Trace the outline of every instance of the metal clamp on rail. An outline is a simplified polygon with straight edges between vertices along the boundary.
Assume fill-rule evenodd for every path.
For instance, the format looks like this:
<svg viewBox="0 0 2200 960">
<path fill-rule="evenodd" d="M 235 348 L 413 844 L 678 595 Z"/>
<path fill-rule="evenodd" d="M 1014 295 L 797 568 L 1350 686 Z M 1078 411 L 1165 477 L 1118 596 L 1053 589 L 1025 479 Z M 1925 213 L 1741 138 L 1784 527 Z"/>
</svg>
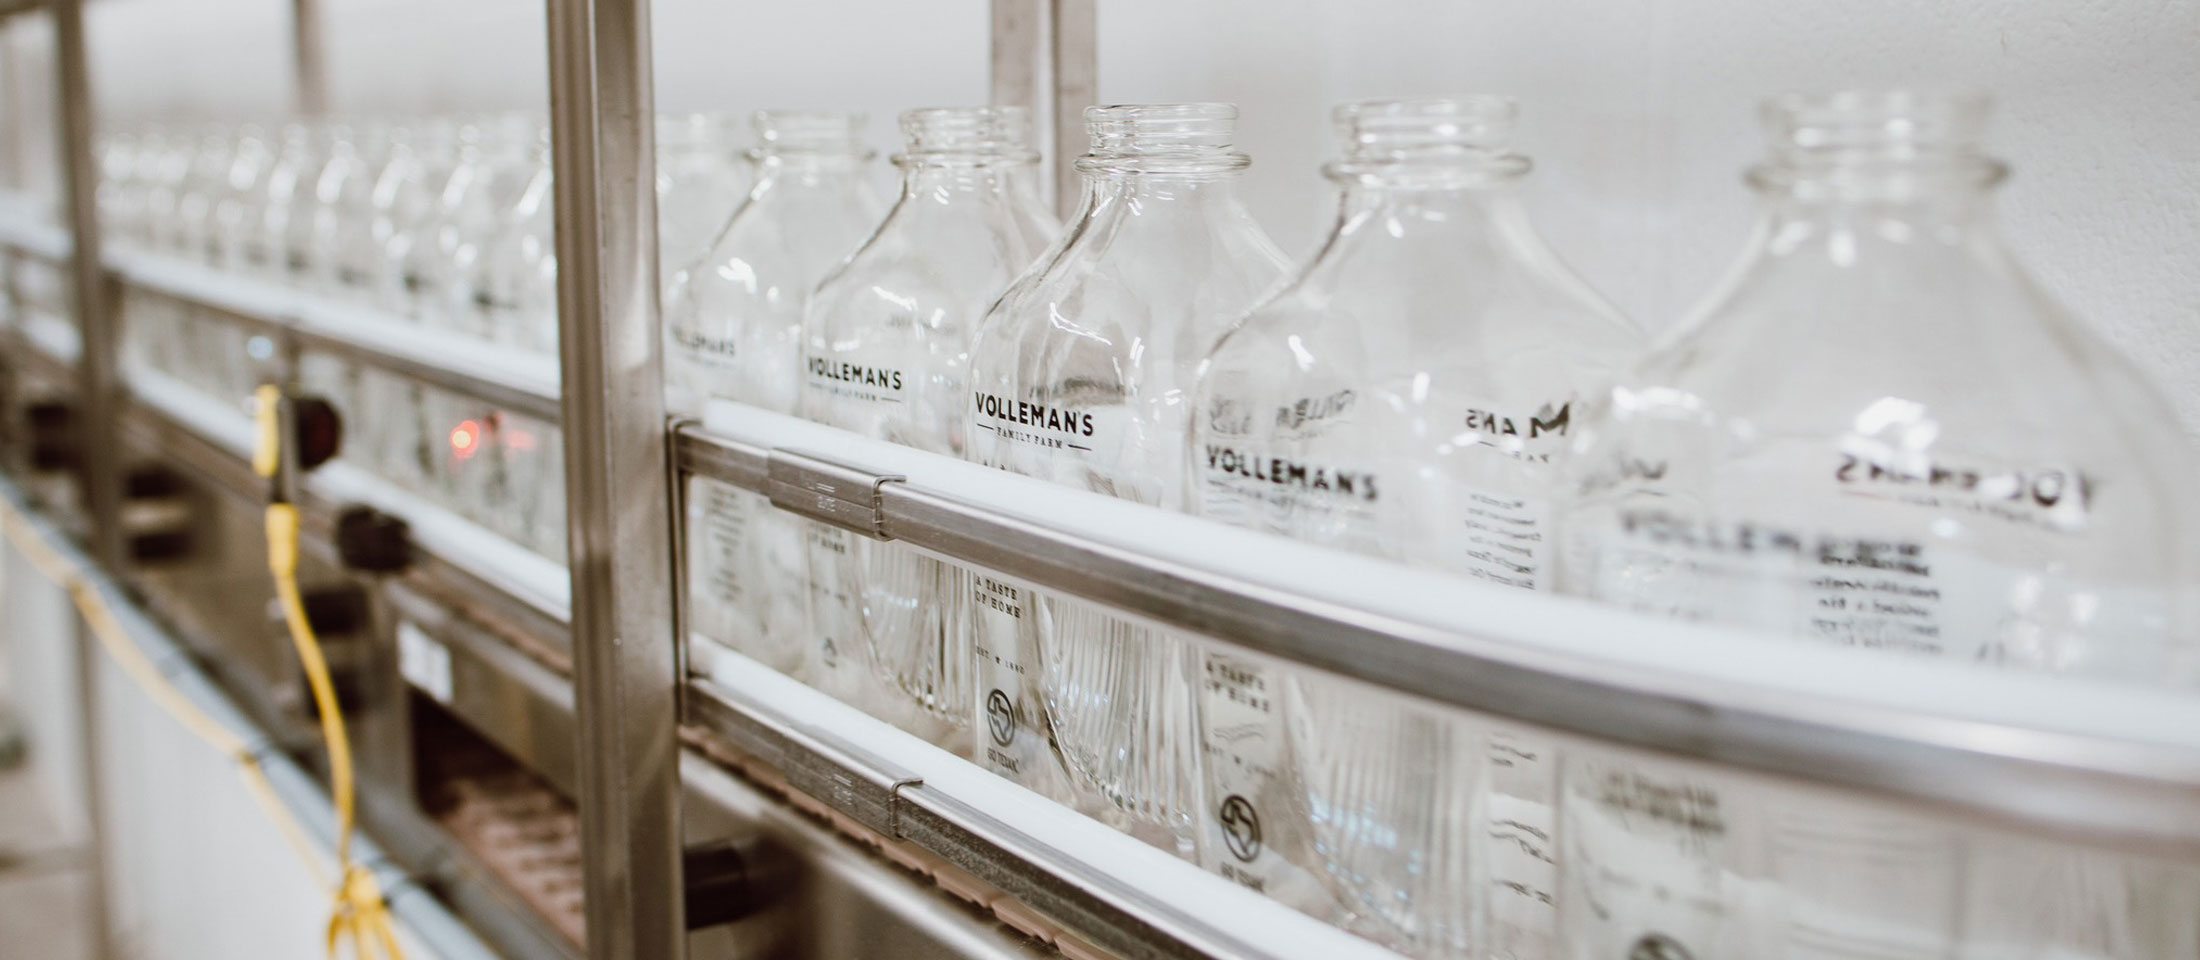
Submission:
<svg viewBox="0 0 2200 960">
<path fill-rule="evenodd" d="M 924 782 L 913 772 L 855 747 L 833 733 L 776 715 L 745 695 L 699 680 L 713 695 L 688 699 L 689 721 L 722 736 L 733 747 L 780 773 L 789 787 L 823 803 L 827 807 L 888 838 L 902 838 L 902 807 L 910 801 L 903 792 Z"/>
<path fill-rule="evenodd" d="M 900 475 L 880 475 L 799 451 L 774 449 L 769 453 L 767 491 L 771 503 L 790 512 L 879 540 L 892 539 L 884 533 L 884 517 L 881 509 L 880 486 L 907 479 Z"/>
</svg>

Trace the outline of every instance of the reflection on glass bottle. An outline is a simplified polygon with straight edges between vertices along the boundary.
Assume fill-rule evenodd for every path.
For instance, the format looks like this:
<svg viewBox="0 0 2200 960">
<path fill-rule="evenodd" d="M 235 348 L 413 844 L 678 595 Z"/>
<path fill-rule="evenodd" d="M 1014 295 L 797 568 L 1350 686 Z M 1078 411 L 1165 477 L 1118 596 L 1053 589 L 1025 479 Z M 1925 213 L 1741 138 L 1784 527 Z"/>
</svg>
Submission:
<svg viewBox="0 0 2200 960">
<path fill-rule="evenodd" d="M 1562 588 L 1638 609 L 1910 656 L 2180 685 L 2194 682 L 2200 516 L 2183 492 L 2193 454 L 2168 405 L 2130 364 L 2055 306 L 2021 271 L 1991 228 L 1989 192 L 2004 170 L 1979 150 L 1986 106 L 1980 100 L 1856 93 L 1779 99 L 1766 108 L 1773 157 L 1750 176 L 1769 209 L 1744 262 L 1708 305 L 1580 419 L 1561 565 Z M 1685 858 L 1640 862 L 1609 889 L 1643 890 L 1704 867 Z M 1571 914 L 1567 933 L 1596 930 L 1609 908 L 1592 900 Z M 1577 941 L 1568 956 L 1595 957 L 1599 933 Z"/>
<path fill-rule="evenodd" d="M 1192 390 L 1200 363 L 1255 299 L 1281 279 L 1286 262 L 1239 201 L 1235 185 L 1250 160 L 1232 147 L 1237 108 L 1218 104 L 1090 107 L 1091 151 L 1076 162 L 1086 179 L 1077 221 L 987 315 L 972 351 L 969 459 L 1023 474 L 1169 509 L 1182 509 Z M 971 581 L 979 678 L 974 696 L 977 721 L 1010 719 L 979 752 L 987 766 L 1033 788 L 1068 797 L 1147 840 L 1190 856 L 1197 841 L 1199 792 L 1194 698 L 1198 674 L 1194 645 L 1185 638 L 1129 623 L 1089 604 L 1039 597 L 979 575 Z"/>
<path fill-rule="evenodd" d="M 800 335 L 804 306 L 819 280 L 847 257 L 878 224 L 878 204 L 867 181 L 871 152 L 862 144 L 863 115 L 842 112 L 785 110 L 757 113 L 756 182 L 747 199 L 726 223 L 707 256 L 681 269 L 671 279 L 664 317 L 671 348 L 667 356 L 667 403 L 675 411 L 698 415 L 707 399 L 728 399 L 778 413 L 797 414 L 801 364 Z M 697 477 L 688 494 L 698 534 L 690 537 L 692 629 L 792 675 L 802 675 L 808 659 L 806 545 L 810 532 L 804 522 L 772 508 L 763 497 Z"/>
<path fill-rule="evenodd" d="M 1514 189 L 1530 163 L 1508 149 L 1516 110 L 1503 98 L 1352 103 L 1336 111 L 1345 156 L 1325 171 L 1340 187 L 1339 215 L 1328 239 L 1294 281 L 1249 316 L 1214 352 L 1200 383 L 1189 468 L 1195 511 L 1229 522 L 1525 589 L 1549 589 L 1550 491 L 1576 404 L 1633 358 L 1640 335 L 1557 259 L 1531 226 Z M 1219 651 L 1208 653 L 1205 745 L 1210 797 L 1263 797 L 1272 855 L 1255 864 L 1218 863 L 1276 893 L 1301 864 L 1321 871 L 1358 930 L 1426 956 L 1466 956 L 1474 907 L 1486 908 L 1490 957 L 1548 955 L 1553 937 L 1550 750 L 1514 733 L 1474 731 L 1463 720 L 1313 674 L 1277 674 Z M 1247 701 L 1270 709 L 1225 723 Z M 1468 891 L 1468 860 L 1482 869 L 1475 893 Z M 1471 841 L 1465 810 L 1480 811 Z M 1489 794 L 1469 799 L 1478 779 Z M 1289 696 L 1261 695 L 1280 684 Z"/>
<path fill-rule="evenodd" d="M 969 347 L 975 328 L 1001 290 L 1036 257 L 1057 229 L 1034 191 L 1037 154 L 1029 144 L 1029 111 L 1012 107 L 914 109 L 901 117 L 906 149 L 893 160 L 903 171 L 902 194 L 874 235 L 821 284 L 809 307 L 804 333 L 805 416 L 872 437 L 959 457 L 966 447 Z M 813 682 L 944 746 L 959 750 L 969 717 L 971 667 L 960 570 L 897 544 L 881 543 L 819 526 L 810 540 L 811 624 L 819 644 Z"/>
</svg>

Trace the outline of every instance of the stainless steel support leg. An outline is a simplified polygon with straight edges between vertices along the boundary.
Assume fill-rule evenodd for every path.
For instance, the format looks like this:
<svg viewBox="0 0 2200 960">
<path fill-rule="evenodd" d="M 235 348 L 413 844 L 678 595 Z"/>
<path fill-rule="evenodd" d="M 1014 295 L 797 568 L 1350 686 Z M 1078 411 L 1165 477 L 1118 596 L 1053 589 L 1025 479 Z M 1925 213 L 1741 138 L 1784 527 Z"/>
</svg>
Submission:
<svg viewBox="0 0 2200 960">
<path fill-rule="evenodd" d="M 120 571 L 123 560 L 120 512 L 121 481 L 118 371 L 119 337 L 102 260 L 96 195 L 99 175 L 94 149 L 95 131 L 81 0 L 50 0 L 57 52 L 61 161 L 66 192 L 66 208 L 73 236 L 72 275 L 76 314 L 82 341 L 78 382 L 84 431 L 82 483 L 91 521 L 92 554 L 111 570 Z M 96 658 L 91 638 L 79 628 L 73 648 L 78 680 L 80 751 L 87 808 L 88 898 L 86 914 L 97 958 L 116 957 L 107 915 L 106 856 L 98 753 Z"/>
<path fill-rule="evenodd" d="M 549 0 L 549 42 L 562 358 L 582 836 L 589 955 L 596 960 L 678 960 L 685 952 L 678 777 L 678 654 L 674 623 L 667 441 L 658 314 L 653 110 L 648 0 Z"/>
</svg>

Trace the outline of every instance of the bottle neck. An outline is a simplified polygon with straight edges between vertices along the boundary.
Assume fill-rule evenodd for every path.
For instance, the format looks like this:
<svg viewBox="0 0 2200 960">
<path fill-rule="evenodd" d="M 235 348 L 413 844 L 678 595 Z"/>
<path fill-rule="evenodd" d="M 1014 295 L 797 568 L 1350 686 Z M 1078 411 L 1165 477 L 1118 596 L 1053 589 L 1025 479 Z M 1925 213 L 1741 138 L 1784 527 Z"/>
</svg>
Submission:
<svg viewBox="0 0 2200 960">
<path fill-rule="evenodd" d="M 756 183 L 758 190 L 844 189 L 865 181 L 867 156 L 851 153 L 756 151 L 751 156 L 756 168 Z"/>
<path fill-rule="evenodd" d="M 1518 170 L 1495 172 L 1478 169 L 1422 169 L 1341 175 L 1334 166 L 1329 174 L 1339 185 L 1339 213 L 1341 225 L 1375 218 L 1383 222 L 1382 230 L 1362 231 L 1378 239 L 1415 242 L 1446 236 L 1478 236 L 1525 228 L 1527 220 L 1517 194 Z"/>
<path fill-rule="evenodd" d="M 1094 167 L 1081 165 L 1085 170 L 1082 204 L 1078 219 L 1089 219 L 1116 212 L 1127 214 L 1130 222 L 1149 225 L 1185 224 L 1203 221 L 1251 221 L 1237 191 L 1244 165 L 1207 168 L 1173 168 L 1160 172 L 1132 167 Z"/>
<path fill-rule="evenodd" d="M 937 206 L 958 207 L 1019 200 L 1024 192 L 1034 189 L 1037 173 L 1036 160 L 967 156 L 944 157 L 896 157 L 896 163 L 901 169 L 901 203 L 928 201 Z"/>
<path fill-rule="evenodd" d="M 1776 245 L 1823 241 L 1859 251 L 1878 242 L 1904 246 L 1934 243 L 1960 244 L 1991 236 L 1992 188 L 2002 179 L 2003 169 L 1987 162 L 1949 165 L 1807 168 L 1771 164 L 1751 172 L 1750 181 L 1765 200 L 1770 238 Z"/>
</svg>

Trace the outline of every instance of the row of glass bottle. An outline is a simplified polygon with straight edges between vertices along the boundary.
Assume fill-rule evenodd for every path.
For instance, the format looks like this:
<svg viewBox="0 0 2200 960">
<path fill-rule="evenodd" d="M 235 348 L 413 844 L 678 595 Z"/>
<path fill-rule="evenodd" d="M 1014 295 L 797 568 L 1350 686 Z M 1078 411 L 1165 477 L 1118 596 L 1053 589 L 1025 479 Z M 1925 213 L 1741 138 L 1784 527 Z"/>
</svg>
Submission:
<svg viewBox="0 0 2200 960">
<path fill-rule="evenodd" d="M 1513 107 L 1499 98 L 1355 104 L 1341 109 L 1340 212 L 1329 239 L 1295 275 L 1235 198 L 1234 108 L 1212 105 L 1094 107 L 1078 220 L 1047 248 L 1022 114 L 1006 109 L 916 111 L 904 116 L 903 194 L 874 231 L 857 118 L 817 112 L 764 115 L 757 187 L 705 256 L 673 275 L 666 310 L 676 408 L 718 396 L 1100 492 L 1524 589 L 1559 589 L 1661 613 L 1924 656 L 2190 686 L 2200 531 L 2176 490 L 2191 444 L 2158 394 L 2022 278 L 1987 226 L 1985 194 L 2002 170 L 1979 151 L 1983 103 L 1893 94 L 1781 99 L 1767 109 L 1773 157 L 1751 175 L 1770 210 L 1741 270 L 1654 349 L 1548 251 L 1511 190 L 1529 164 L 1509 149 Z M 774 512 L 757 497 L 702 480 L 690 496 L 696 629 L 1054 796 L 1259 889 L 1418 954 L 1434 956 L 1949 956 L 2152 956 L 2195 935 L 2159 914 L 2200 900 L 2136 899 L 2130 875 L 2064 856 L 1986 872 L 1913 824 L 1768 814 L 1752 798 L 1634 765 L 1561 757 L 1531 732 L 1482 725 L 1271 665 Z M 2057 891 L 2054 909 L 1959 921 L 1884 880 L 1890 872 Z M 1738 850 L 1806 850 L 1811 903 L 1771 905 Z"/>
<path fill-rule="evenodd" d="M 430 328 L 457 351 L 550 354 L 557 348 L 551 179 L 545 129 L 529 116 L 506 115 L 385 121 L 147 127 L 113 132 L 101 144 L 103 222 L 116 241 L 372 308 L 383 318 Z M 561 437 L 556 427 L 383 373 L 308 356 L 308 385 L 337 397 L 354 415 L 347 457 L 554 559 L 564 559 Z M 661 117 L 659 190 L 665 198 L 661 237 L 666 249 L 701 249 L 739 202 L 748 182 L 748 162 L 732 143 L 735 126 L 716 114 Z M 241 402 L 258 378 L 248 331 L 222 318 L 155 297 L 133 297 L 128 307 L 130 356 L 219 397 Z"/>
</svg>

